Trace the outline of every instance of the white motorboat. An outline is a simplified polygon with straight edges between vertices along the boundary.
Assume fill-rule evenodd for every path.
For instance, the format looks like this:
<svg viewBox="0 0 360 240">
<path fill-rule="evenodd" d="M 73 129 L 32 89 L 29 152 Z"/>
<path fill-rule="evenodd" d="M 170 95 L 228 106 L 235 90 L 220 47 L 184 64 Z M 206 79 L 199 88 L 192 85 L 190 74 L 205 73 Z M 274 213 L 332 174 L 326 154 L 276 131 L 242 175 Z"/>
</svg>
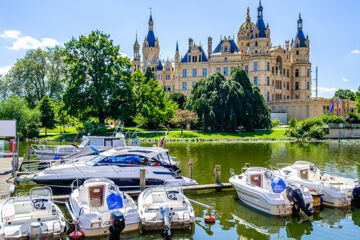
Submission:
<svg viewBox="0 0 360 240">
<path fill-rule="evenodd" d="M 66 224 L 64 216 L 60 209 L 54 204 L 52 197 L 52 192 L 50 188 L 32 188 L 30 191 L 28 196 L 18 196 L 9 198 L 3 201 L 0 205 L 0 239 L 18 239 L 22 238 L 39 239 L 60 239 L 61 235 L 64 231 Z"/>
<path fill-rule="evenodd" d="M 143 229 L 148 230 L 164 230 L 169 236 L 171 233 L 171 229 L 190 229 L 195 220 L 195 214 L 192 206 L 189 200 L 184 194 L 181 186 L 178 182 L 168 181 L 163 184 L 163 186 L 155 187 L 146 189 L 139 195 L 138 202 L 139 215 Z"/>
<path fill-rule="evenodd" d="M 139 229 L 139 223 L 140 221 L 136 204 L 132 198 L 127 194 L 120 191 L 113 181 L 103 178 L 93 178 L 85 181 L 84 184 L 73 190 L 68 202 L 66 204 L 74 223 L 77 222 L 81 232 L 87 237 L 107 235 L 111 233 L 117 233 L 133 231 Z"/>
<path fill-rule="evenodd" d="M 236 190 L 239 198 L 243 203 L 251 207 L 267 214 L 279 216 L 285 216 L 293 214 L 299 214 L 302 210 L 307 216 L 312 216 L 313 206 L 313 199 L 308 189 L 294 185 L 287 185 L 283 179 L 273 174 L 273 172 L 268 169 L 260 167 L 250 167 L 248 168 L 243 168 L 244 172 L 239 175 L 235 175 L 233 169 L 230 170 L 231 174 L 229 181 Z"/>
<path fill-rule="evenodd" d="M 352 201 L 356 205 L 360 205 L 360 187 L 357 179 L 352 179 L 334 175 L 325 173 L 320 171 L 313 163 L 306 161 L 297 161 L 290 166 L 285 167 L 275 171 L 282 176 L 290 183 L 295 183 L 300 184 L 306 186 L 309 190 L 319 194 L 323 194 L 323 203 L 325 206 L 338 207 L 343 207 L 351 205 Z"/>
</svg>

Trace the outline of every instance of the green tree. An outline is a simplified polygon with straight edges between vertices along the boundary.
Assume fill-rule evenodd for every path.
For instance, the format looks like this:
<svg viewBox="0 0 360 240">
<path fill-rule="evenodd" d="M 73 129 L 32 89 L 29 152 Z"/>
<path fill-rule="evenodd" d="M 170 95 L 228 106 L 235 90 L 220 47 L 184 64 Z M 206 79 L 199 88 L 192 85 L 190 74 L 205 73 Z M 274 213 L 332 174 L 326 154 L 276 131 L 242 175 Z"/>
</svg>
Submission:
<svg viewBox="0 0 360 240">
<path fill-rule="evenodd" d="M 134 89 L 134 93 L 136 105 L 136 115 L 133 120 L 138 124 L 153 128 L 165 123 L 172 119 L 177 108 L 177 104 L 169 99 L 157 80 L 153 78 L 150 68 L 148 67 L 145 75 L 138 71 L 132 74 L 132 80 L 135 85 Z"/>
<path fill-rule="evenodd" d="M 183 133 L 183 129 L 185 129 L 188 125 L 195 124 L 197 121 L 197 117 L 196 113 L 186 110 L 178 109 L 177 111 L 176 109 L 175 115 L 173 121 L 174 123 L 179 125 L 181 130 L 181 136 Z"/>
<path fill-rule="evenodd" d="M 348 89 L 339 89 L 335 92 L 334 97 L 335 98 L 344 99 L 348 99 L 352 101 L 355 101 L 356 96 L 354 92 Z"/>
<path fill-rule="evenodd" d="M 186 96 L 182 93 L 178 92 L 174 92 L 169 95 L 169 99 L 177 103 L 180 109 L 183 109 L 184 107 L 184 105 L 186 101 Z"/>
<path fill-rule="evenodd" d="M 261 94 L 258 88 L 252 85 L 245 71 L 238 67 L 233 70 L 231 78 L 227 80 L 222 74 L 217 73 L 201 80 L 194 87 L 186 104 L 186 108 L 197 113 L 200 122 L 205 130 L 216 131 L 228 131 L 233 132 L 237 130 L 238 126 L 243 126 L 246 130 L 251 131 L 261 128 L 271 128 L 270 111 L 267 107 Z"/>
<path fill-rule="evenodd" d="M 40 113 L 40 120 L 43 128 L 44 126 L 45 130 L 45 135 L 47 135 L 47 129 L 51 129 L 55 127 L 55 113 L 53 103 L 49 97 L 50 96 L 45 95 L 40 102 L 38 106 Z"/>
<path fill-rule="evenodd" d="M 26 100 L 31 108 L 35 108 L 40 101 L 45 95 L 49 95 L 54 101 L 59 101 L 64 87 L 63 76 L 64 65 L 60 53 L 60 47 L 46 50 L 38 49 L 34 49 L 27 51 L 24 57 L 18 60 L 6 75 L 4 80 L 8 91 L 8 95 L 14 94 L 21 97 L 25 97 Z"/>
<path fill-rule="evenodd" d="M 360 113 L 360 86 L 355 94 L 356 98 L 355 96 L 356 103 L 355 107 L 358 113 Z"/>
<path fill-rule="evenodd" d="M 38 136 L 39 132 L 40 112 L 36 109 L 29 109 L 25 100 L 15 95 L 11 95 L 6 99 L 1 100 L 0 105 L 0 119 L 9 120 L 17 120 L 17 128 L 18 136 L 26 138 L 34 138 Z"/>
<path fill-rule="evenodd" d="M 74 38 L 65 44 L 64 56 L 67 67 L 68 85 L 63 97 L 67 112 L 73 116 L 78 116 L 83 120 L 93 117 L 98 118 L 99 123 L 104 124 L 106 118 L 119 119 L 126 122 L 132 115 L 133 106 L 132 83 L 130 79 L 130 62 L 128 58 L 122 57 L 119 50 L 119 46 L 114 45 L 109 36 L 99 31 L 93 31 L 87 36 L 81 36 L 77 39 Z"/>
</svg>

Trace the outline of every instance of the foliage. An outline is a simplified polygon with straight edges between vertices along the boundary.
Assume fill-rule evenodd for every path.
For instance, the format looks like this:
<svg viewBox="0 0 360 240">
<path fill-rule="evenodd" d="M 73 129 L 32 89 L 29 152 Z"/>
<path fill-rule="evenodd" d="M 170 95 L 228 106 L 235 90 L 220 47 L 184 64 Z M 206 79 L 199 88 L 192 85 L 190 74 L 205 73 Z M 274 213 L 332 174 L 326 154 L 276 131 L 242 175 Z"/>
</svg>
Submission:
<svg viewBox="0 0 360 240">
<path fill-rule="evenodd" d="M 62 132 L 66 131 L 64 126 L 70 123 L 70 117 L 67 113 L 65 109 L 65 105 L 63 101 L 62 101 L 55 105 L 55 117 L 56 121 L 60 126 L 60 132 Z"/>
<path fill-rule="evenodd" d="M 273 120 L 272 121 L 271 123 L 273 128 L 281 125 L 281 123 L 279 119 L 277 118 Z"/>
<path fill-rule="evenodd" d="M 179 107 L 179 108 L 183 109 L 184 107 L 184 105 L 186 101 L 186 96 L 182 93 L 178 92 L 174 92 L 169 95 L 169 99 L 177 103 Z"/>
<path fill-rule="evenodd" d="M 33 49 L 26 52 L 25 56 L 17 61 L 5 77 L 3 84 L 6 84 L 7 93 L 6 95 L 14 94 L 21 97 L 25 97 L 26 100 L 30 108 L 35 108 L 37 105 L 45 95 L 49 95 L 52 100 L 59 101 L 64 87 L 63 78 L 64 66 L 59 47 L 47 50 L 37 49 Z"/>
<path fill-rule="evenodd" d="M 239 126 L 243 126 L 248 131 L 253 131 L 254 129 L 271 128 L 270 111 L 267 107 L 261 94 L 258 88 L 252 85 L 245 71 L 238 67 L 233 70 L 231 78 L 227 80 L 222 74 L 217 73 L 201 80 L 194 87 L 186 104 L 186 108 L 197 113 L 200 123 L 205 131 L 209 130 L 213 132 L 218 131 L 235 132 Z"/>
<path fill-rule="evenodd" d="M 176 110 L 174 119 L 173 120 L 174 123 L 179 125 L 181 129 L 181 134 L 183 134 L 183 129 L 184 129 L 189 125 L 195 124 L 197 121 L 197 117 L 196 113 L 186 110 L 179 109 L 177 110 Z"/>
<path fill-rule="evenodd" d="M 285 134 L 290 137 L 294 137 L 300 139 L 310 139 L 308 138 L 322 139 L 327 130 L 323 127 L 324 123 L 322 118 L 309 118 L 305 120 L 301 121 L 299 121 L 294 118 L 290 120 L 290 126 L 288 130 L 286 130 Z"/>
<path fill-rule="evenodd" d="M 345 117 L 345 121 L 349 123 L 360 123 L 360 115 L 356 113 L 351 112 Z"/>
<path fill-rule="evenodd" d="M 355 97 L 356 103 L 355 107 L 358 113 L 360 113 L 360 86 L 355 94 L 357 96 Z"/>
<path fill-rule="evenodd" d="M 36 109 L 29 109 L 25 100 L 15 95 L 11 95 L 8 99 L 3 99 L 0 103 L 0 119 L 7 120 L 15 120 L 17 121 L 16 125 L 18 134 L 19 137 L 30 138 L 34 138 L 38 136 L 39 132 L 40 112 Z"/>
<path fill-rule="evenodd" d="M 85 122 L 84 121 L 83 126 L 78 126 L 77 129 L 80 132 L 86 134 L 86 133 L 91 135 L 94 136 L 99 135 L 103 135 L 103 136 L 107 134 L 107 129 L 105 124 L 98 123 L 92 120 L 89 120 Z"/>
<path fill-rule="evenodd" d="M 122 57 L 119 50 L 119 46 L 114 45 L 109 36 L 99 31 L 93 31 L 87 36 L 81 36 L 77 39 L 74 38 L 65 44 L 64 54 L 67 67 L 67 73 L 69 80 L 64 96 L 64 101 L 67 112 L 73 116 L 78 116 L 82 119 L 88 119 L 91 117 L 97 117 L 100 124 L 104 124 L 106 118 L 119 119 L 126 122 L 132 114 L 133 105 L 132 84 L 130 80 L 130 63 L 128 58 Z"/>
<path fill-rule="evenodd" d="M 45 133 L 47 136 L 47 130 L 48 128 L 51 129 L 55 127 L 55 113 L 53 103 L 49 97 L 48 95 L 45 95 L 40 102 L 38 106 L 40 113 L 40 119 L 42 127 L 46 128 L 45 129 Z"/>
<path fill-rule="evenodd" d="M 157 127 L 161 124 L 164 124 L 173 118 L 175 110 L 177 109 L 177 104 L 169 99 L 157 80 L 153 78 L 150 68 L 148 67 L 144 76 L 139 70 L 132 74 L 132 80 L 135 85 L 134 92 L 134 96 L 136 104 L 136 115 L 133 120 L 138 124 L 153 128 Z"/>
<path fill-rule="evenodd" d="M 322 121 L 327 124 L 328 123 L 343 123 L 346 121 L 340 116 L 338 116 L 334 114 L 326 114 L 322 116 Z"/>
<path fill-rule="evenodd" d="M 356 97 L 354 92 L 348 89 L 339 89 L 335 92 L 334 97 L 335 98 L 344 99 L 348 99 L 352 101 L 356 101 L 355 100 Z"/>
</svg>

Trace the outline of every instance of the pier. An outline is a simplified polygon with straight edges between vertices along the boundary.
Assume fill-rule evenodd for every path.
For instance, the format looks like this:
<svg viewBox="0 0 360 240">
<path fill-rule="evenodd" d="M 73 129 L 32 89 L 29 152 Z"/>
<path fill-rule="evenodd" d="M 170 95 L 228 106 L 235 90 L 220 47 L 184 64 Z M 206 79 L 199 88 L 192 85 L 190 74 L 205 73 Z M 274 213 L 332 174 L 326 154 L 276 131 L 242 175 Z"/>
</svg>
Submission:
<svg viewBox="0 0 360 240">
<path fill-rule="evenodd" d="M 23 158 L 18 158 L 14 156 L 15 157 L 0 158 L 0 187 L 0 199 L 4 199 L 10 196 L 10 195 L 12 191 L 9 190 L 13 187 L 15 191 L 14 180 L 15 178 L 16 180 L 17 170 L 19 165 L 20 167 L 23 160 Z"/>
</svg>

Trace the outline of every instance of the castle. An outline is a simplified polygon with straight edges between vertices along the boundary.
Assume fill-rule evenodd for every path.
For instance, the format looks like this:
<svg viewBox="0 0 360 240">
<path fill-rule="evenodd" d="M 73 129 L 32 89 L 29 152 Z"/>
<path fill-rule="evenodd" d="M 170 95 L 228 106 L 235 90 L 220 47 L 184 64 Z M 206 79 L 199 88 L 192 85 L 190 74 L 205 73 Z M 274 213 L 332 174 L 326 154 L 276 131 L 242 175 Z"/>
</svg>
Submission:
<svg viewBox="0 0 360 240">
<path fill-rule="evenodd" d="M 140 56 L 140 46 L 136 37 L 134 48 L 134 54 L 132 71 L 138 70 L 143 71 L 150 65 L 156 78 L 167 92 L 180 92 L 189 97 L 192 89 L 199 80 L 220 71 L 228 79 L 231 75 L 231 70 L 238 65 L 246 71 L 252 83 L 258 87 L 266 102 L 273 112 L 282 113 L 287 113 L 287 120 L 283 120 L 284 123 L 292 117 L 302 119 L 321 114 L 328 109 L 332 102 L 325 99 L 311 99 L 311 80 L 310 45 L 309 37 L 303 33 L 303 21 L 299 13 L 295 38 L 290 41 L 285 41 L 285 46 L 272 46 L 270 29 L 269 24 L 265 24 L 263 13 L 263 7 L 260 0 L 257 10 L 257 19 L 256 24 L 252 22 L 248 8 L 245 22 L 241 24 L 237 34 L 237 40 L 231 37 L 222 37 L 213 51 L 213 37 L 208 37 L 207 53 L 202 46 L 196 44 L 191 37 L 188 41 L 188 49 L 182 57 L 177 43 L 175 52 L 174 61 L 165 60 L 161 61 L 159 57 L 160 49 L 159 40 L 155 36 L 153 28 L 154 22 L 150 12 L 149 29 L 142 46 L 142 60 Z M 344 112 L 352 110 L 350 104 L 345 103 Z"/>
</svg>

